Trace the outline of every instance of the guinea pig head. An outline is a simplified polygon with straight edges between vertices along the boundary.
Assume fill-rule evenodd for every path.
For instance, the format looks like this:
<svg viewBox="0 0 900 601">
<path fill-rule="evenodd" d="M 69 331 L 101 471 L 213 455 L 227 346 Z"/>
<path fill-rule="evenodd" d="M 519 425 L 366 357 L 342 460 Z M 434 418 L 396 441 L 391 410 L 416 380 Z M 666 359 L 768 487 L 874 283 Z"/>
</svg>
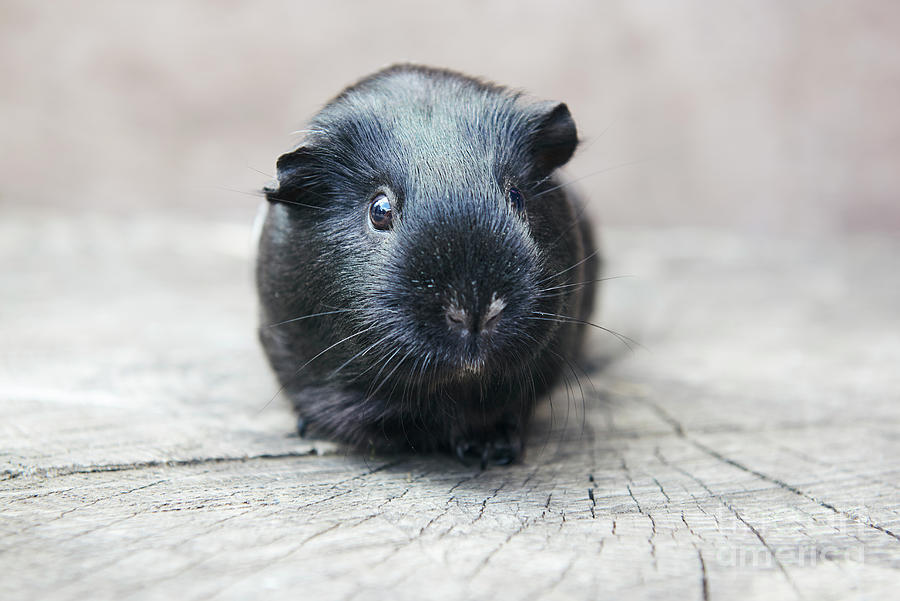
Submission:
<svg viewBox="0 0 900 601">
<path fill-rule="evenodd" d="M 553 207 L 554 195 L 541 196 L 554 169 L 569 160 L 577 142 L 574 125 L 565 104 L 528 104 L 512 94 L 485 94 L 481 105 L 441 104 L 422 96 L 393 107 L 371 102 L 362 90 L 344 94 L 314 120 L 308 143 L 278 160 L 280 189 L 270 192 L 270 200 L 288 199 L 287 210 L 307 213 L 303 243 L 315 249 L 308 270 L 327 269 L 334 274 L 326 298 L 330 306 L 353 307 L 355 312 L 336 316 L 355 323 L 352 328 L 336 329 L 335 337 L 365 332 L 342 345 L 342 354 L 365 369 L 383 361 L 396 377 L 420 378 L 427 373 L 432 384 L 448 379 L 476 378 L 485 373 L 520 369 L 546 345 L 557 324 L 540 316 L 557 313 L 562 296 L 541 294 L 555 272 L 567 267 L 549 247 L 565 233 L 558 224 L 568 225 L 570 218 L 552 218 L 554 210 L 566 214 L 570 207 Z"/>
</svg>

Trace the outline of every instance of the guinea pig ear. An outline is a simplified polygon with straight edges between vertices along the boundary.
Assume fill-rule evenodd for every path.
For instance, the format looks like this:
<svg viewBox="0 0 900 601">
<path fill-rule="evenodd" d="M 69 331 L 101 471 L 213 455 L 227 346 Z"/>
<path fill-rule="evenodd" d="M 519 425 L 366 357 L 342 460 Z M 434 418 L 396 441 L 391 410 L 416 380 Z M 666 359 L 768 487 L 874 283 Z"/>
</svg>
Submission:
<svg viewBox="0 0 900 601">
<path fill-rule="evenodd" d="M 578 143 L 576 127 L 566 103 L 547 102 L 537 105 L 537 124 L 532 143 L 532 150 L 536 165 L 542 173 L 547 174 L 566 163 L 572 156 Z"/>
<path fill-rule="evenodd" d="M 303 196 L 308 185 L 312 170 L 313 158 L 312 152 L 305 146 L 301 146 L 296 149 L 279 157 L 276 164 L 277 170 L 277 182 L 265 187 L 266 198 L 271 202 L 297 203 L 298 197 Z"/>
</svg>

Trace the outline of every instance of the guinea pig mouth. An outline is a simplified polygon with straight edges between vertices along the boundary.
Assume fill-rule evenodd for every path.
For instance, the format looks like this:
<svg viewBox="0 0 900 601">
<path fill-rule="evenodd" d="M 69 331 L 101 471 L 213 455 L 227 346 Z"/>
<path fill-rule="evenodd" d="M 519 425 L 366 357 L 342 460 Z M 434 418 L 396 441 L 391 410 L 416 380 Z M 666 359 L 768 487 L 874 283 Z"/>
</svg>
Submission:
<svg viewBox="0 0 900 601">
<path fill-rule="evenodd" d="M 485 360 L 478 358 L 476 359 L 468 358 L 463 360 L 460 371 L 462 375 L 480 376 L 485 370 Z"/>
<path fill-rule="evenodd" d="M 447 365 L 449 376 L 460 379 L 475 379 L 483 377 L 489 372 L 502 368 L 501 364 L 502 360 L 497 354 L 499 350 L 491 339 L 491 334 L 477 336 L 466 336 L 461 345 L 457 348 L 455 357 L 451 357 Z"/>
<path fill-rule="evenodd" d="M 477 380 L 496 369 L 495 353 L 488 341 L 472 339 L 477 337 L 465 336 L 463 340 L 445 340 L 441 343 L 444 347 L 433 355 L 435 360 L 430 363 L 429 378 L 432 383 L 445 383 L 453 381 Z"/>
</svg>

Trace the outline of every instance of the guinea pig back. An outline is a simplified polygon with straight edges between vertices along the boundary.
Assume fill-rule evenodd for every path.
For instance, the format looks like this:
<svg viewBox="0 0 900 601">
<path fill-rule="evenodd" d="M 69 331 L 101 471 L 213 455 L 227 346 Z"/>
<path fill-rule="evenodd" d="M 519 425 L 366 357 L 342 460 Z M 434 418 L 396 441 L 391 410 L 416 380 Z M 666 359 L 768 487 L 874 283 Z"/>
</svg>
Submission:
<svg viewBox="0 0 900 601">
<path fill-rule="evenodd" d="M 399 64 L 374 74 L 345 89 L 313 118 L 299 147 L 277 159 L 277 185 L 266 190 L 268 204 L 256 266 L 261 312 L 260 338 L 269 360 L 306 430 L 362 448 L 452 452 L 464 460 L 506 464 L 521 455 L 525 431 L 536 403 L 576 361 L 593 301 L 599 263 L 589 225 L 578 202 L 552 177 L 555 170 L 569 160 L 577 145 L 576 127 L 563 103 L 539 102 L 505 88 L 445 70 Z"/>
</svg>

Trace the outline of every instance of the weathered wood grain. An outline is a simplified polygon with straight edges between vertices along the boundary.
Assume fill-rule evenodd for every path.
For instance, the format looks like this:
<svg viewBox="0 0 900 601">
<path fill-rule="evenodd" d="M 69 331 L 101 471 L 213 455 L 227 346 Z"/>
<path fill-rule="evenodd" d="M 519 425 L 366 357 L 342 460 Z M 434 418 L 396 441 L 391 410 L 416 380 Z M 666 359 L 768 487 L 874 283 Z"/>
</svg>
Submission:
<svg viewBox="0 0 900 601">
<path fill-rule="evenodd" d="M 330 443 L 304 441 L 292 435 L 289 415 L 257 349 L 249 266 L 249 229 L 243 221 L 26 213 L 6 214 L 0 224 L 0 334 L 0 599 L 216 599 L 277 598 L 329 599 L 648 598 L 797 599 L 892 598 L 900 585 L 900 268 L 900 242 L 885 238 L 763 239 L 702 230 L 607 231 L 608 275 L 631 275 L 605 285 L 601 323 L 640 340 L 646 348 L 629 352 L 609 336 L 594 335 L 591 354 L 545 407 L 523 464 L 481 472 L 441 457 L 349 455 Z"/>
</svg>

